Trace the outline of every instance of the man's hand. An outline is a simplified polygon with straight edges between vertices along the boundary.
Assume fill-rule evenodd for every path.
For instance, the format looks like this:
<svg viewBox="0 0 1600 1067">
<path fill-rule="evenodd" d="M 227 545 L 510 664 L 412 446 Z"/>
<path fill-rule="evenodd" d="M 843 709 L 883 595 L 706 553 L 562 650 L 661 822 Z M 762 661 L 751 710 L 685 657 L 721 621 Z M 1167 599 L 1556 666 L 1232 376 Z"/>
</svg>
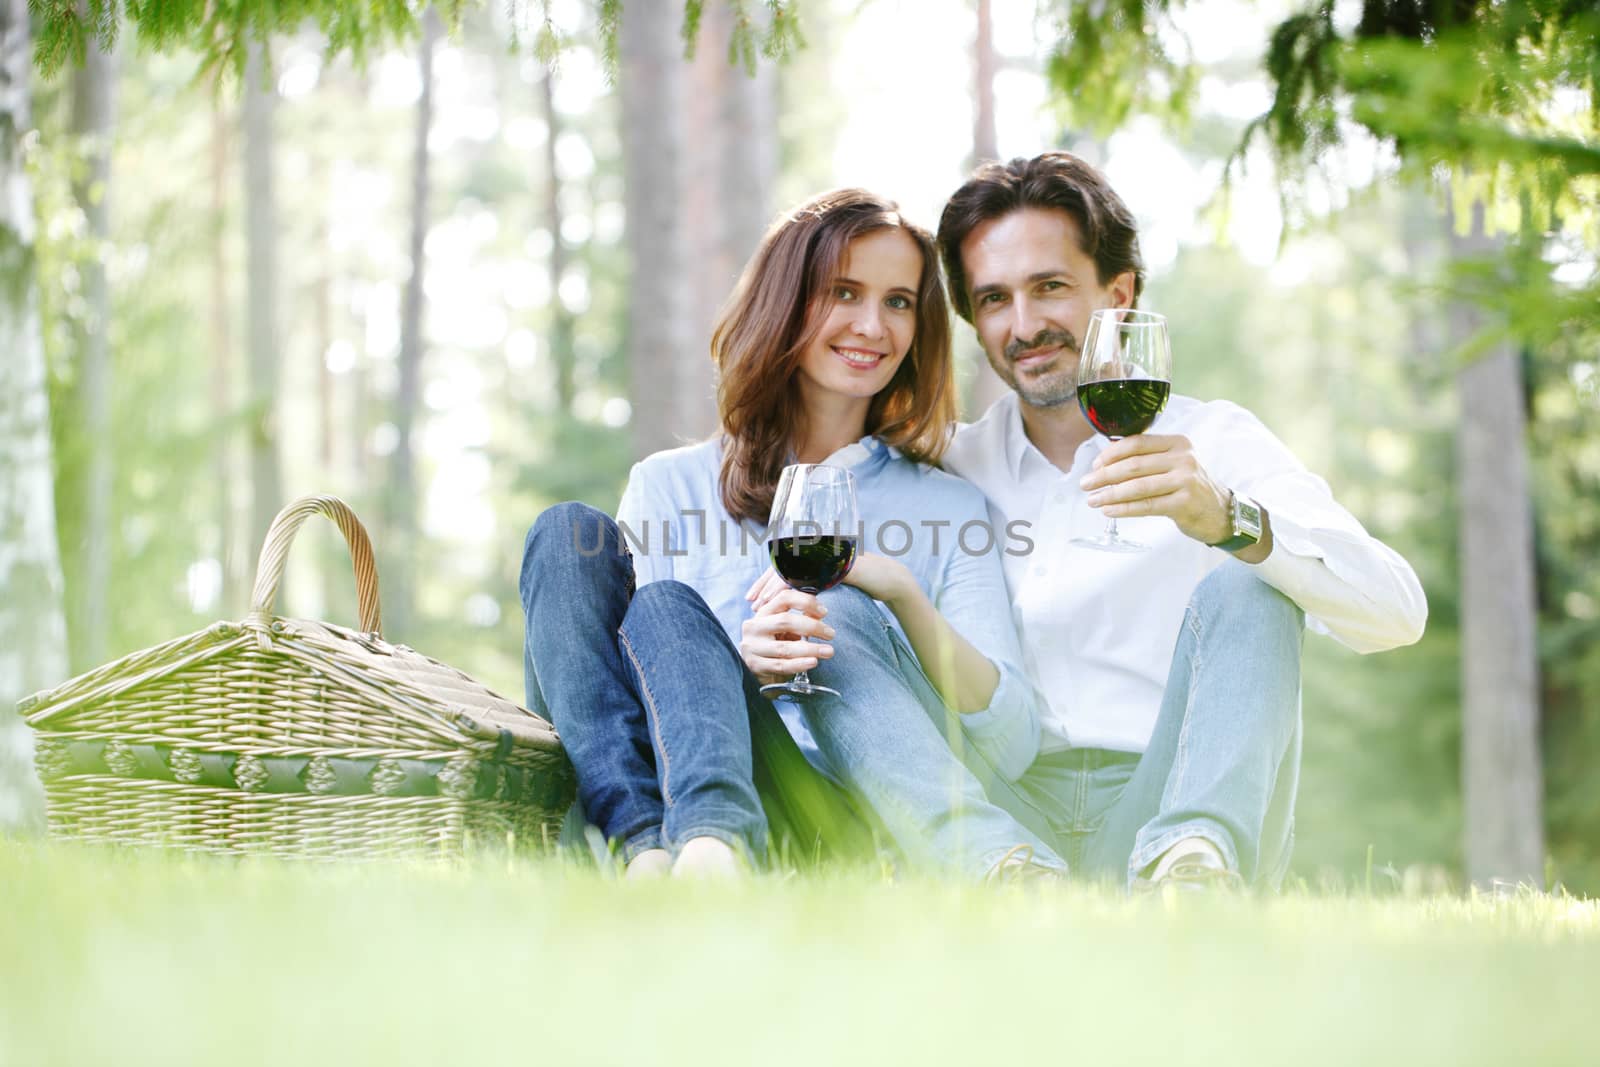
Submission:
<svg viewBox="0 0 1600 1067">
<path fill-rule="evenodd" d="M 1162 515 L 1171 518 L 1185 535 L 1209 545 L 1227 539 L 1232 531 L 1228 491 L 1209 477 L 1194 455 L 1191 443 L 1186 436 L 1143 434 L 1112 442 L 1096 459 L 1092 472 L 1083 479 L 1080 486 L 1090 494 L 1086 501 L 1110 518 Z"/>
<path fill-rule="evenodd" d="M 815 667 L 820 659 L 832 657 L 831 645 L 805 641 L 808 637 L 825 641 L 834 637 L 834 629 L 821 620 L 827 611 L 814 595 L 789 588 L 770 567 L 747 591 L 746 599 L 752 603 L 754 616 L 742 624 L 740 651 L 744 663 L 763 684 L 784 680 L 802 671 Z"/>
</svg>

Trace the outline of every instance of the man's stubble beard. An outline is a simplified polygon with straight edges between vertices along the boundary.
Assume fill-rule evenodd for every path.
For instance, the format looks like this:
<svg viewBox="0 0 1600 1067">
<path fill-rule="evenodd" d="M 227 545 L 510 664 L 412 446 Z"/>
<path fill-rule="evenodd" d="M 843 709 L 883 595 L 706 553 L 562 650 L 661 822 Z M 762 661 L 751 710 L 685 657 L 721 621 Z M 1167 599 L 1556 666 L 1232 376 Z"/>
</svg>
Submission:
<svg viewBox="0 0 1600 1067">
<path fill-rule="evenodd" d="M 1033 408 L 1053 408 L 1077 402 L 1076 372 L 1061 371 L 1047 375 L 1033 382 L 1011 382 L 1012 386 L 1022 401 Z"/>
<path fill-rule="evenodd" d="M 1071 361 L 1069 366 L 1053 369 L 1030 381 L 1020 380 L 1012 362 L 1015 351 L 1026 350 L 1023 345 L 1014 343 L 998 356 L 985 352 L 995 374 L 1029 406 L 1039 408 L 1053 408 L 1076 402 L 1077 388 L 1077 362 L 1081 357 L 1076 340 L 1071 334 L 1052 332 L 1029 341 L 1026 348 L 1038 347 L 1042 341 L 1062 345 L 1062 352 L 1056 357 L 1059 362 Z"/>
</svg>

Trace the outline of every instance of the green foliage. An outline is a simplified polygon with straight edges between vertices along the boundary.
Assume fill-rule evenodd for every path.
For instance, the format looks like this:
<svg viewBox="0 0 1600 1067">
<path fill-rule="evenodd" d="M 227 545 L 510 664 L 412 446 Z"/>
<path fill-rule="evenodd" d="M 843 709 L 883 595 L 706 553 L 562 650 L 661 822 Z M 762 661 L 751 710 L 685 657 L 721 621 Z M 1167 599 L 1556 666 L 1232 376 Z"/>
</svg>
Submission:
<svg viewBox="0 0 1600 1067">
<path fill-rule="evenodd" d="M 1302 153 L 1319 154 L 1338 143 L 1337 75 L 1330 58 L 1330 48 L 1337 38 L 1332 21 L 1333 4 L 1326 1 L 1315 9 L 1289 18 L 1273 31 L 1263 63 L 1275 90 L 1272 105 L 1268 112 L 1245 130 L 1245 143 L 1256 129 L 1263 126 L 1284 154 Z"/>
<path fill-rule="evenodd" d="M 80 13 L 78 0 L 35 0 L 30 6 L 36 14 L 35 64 L 42 73 L 52 76 L 67 62 L 81 62 L 88 38 L 93 37 L 109 48 L 119 36 L 121 19 L 135 25 L 139 42 L 156 51 L 194 50 L 200 58 L 200 80 L 207 81 L 220 68 L 242 79 L 249 41 L 266 42 L 272 35 L 292 33 L 308 22 L 316 25 L 331 55 L 348 51 L 359 60 L 384 47 L 415 36 L 420 12 L 406 0 L 243 0 L 234 5 L 199 0 L 90 0 Z M 441 9 L 452 25 L 459 16 L 460 0 L 445 0 Z"/>
<path fill-rule="evenodd" d="M 1405 167 L 1416 176 L 1449 179 L 1459 199 L 1486 198 L 1495 208 L 1490 224 L 1531 233 L 1557 226 L 1579 226 L 1591 247 L 1600 247 L 1594 204 L 1600 196 L 1600 12 L 1579 0 L 1514 0 L 1493 4 L 1477 0 L 1365 0 L 1359 25 L 1341 33 L 1333 0 L 1316 0 L 1308 9 L 1285 20 L 1272 31 L 1262 60 L 1274 92 L 1270 108 L 1247 126 L 1229 166 L 1239 161 L 1253 137 L 1265 136 L 1291 194 L 1301 173 L 1360 129 L 1393 149 Z M 1135 109 L 1184 118 L 1178 96 L 1193 84 L 1193 65 L 1164 46 L 1172 11 L 1197 0 L 1116 0 L 1101 4 L 1071 4 L 1060 20 L 1062 37 L 1048 68 L 1055 96 L 1071 113 L 1110 128 Z"/>
<path fill-rule="evenodd" d="M 376 52 L 416 37 L 421 14 L 432 1 L 451 30 L 459 27 L 466 0 L 240 0 L 234 4 L 194 0 L 89 0 L 80 11 L 79 0 L 30 0 L 36 23 L 33 61 L 42 74 L 55 75 L 66 65 L 81 63 L 90 38 L 108 49 L 118 40 L 124 18 L 135 25 L 139 42 L 156 51 L 194 50 L 201 60 L 197 79 L 208 83 L 219 69 L 243 78 L 249 43 L 299 31 L 305 24 L 314 24 L 330 58 L 347 52 L 360 64 Z M 751 0 L 723 0 L 734 15 L 728 59 L 754 74 L 757 57 L 786 58 L 804 45 L 795 0 L 760 0 L 764 14 L 751 13 Z M 568 37 L 552 17 L 549 0 L 510 0 L 512 27 L 525 25 L 524 7 L 536 2 L 542 7 L 533 46 L 542 63 L 555 62 Z M 614 76 L 618 62 L 617 33 L 622 15 L 622 0 L 593 0 L 606 71 Z M 692 58 L 704 9 L 704 0 L 684 0 L 683 36 L 686 56 Z M 513 46 L 520 44 L 513 29 Z"/>
<path fill-rule="evenodd" d="M 1042 5 L 1054 22 L 1057 42 L 1046 62 L 1046 73 L 1056 91 L 1054 101 L 1066 125 L 1106 133 L 1120 125 L 1135 109 L 1152 111 L 1182 121 L 1187 115 L 1196 72 L 1181 56 L 1174 56 L 1152 25 L 1169 11 L 1174 0 L 1110 0 L 1092 5 L 1071 0 L 1051 0 Z"/>
<path fill-rule="evenodd" d="M 758 56 L 774 59 L 786 59 L 805 44 L 799 25 L 795 0 L 760 0 L 766 9 L 765 15 L 754 16 L 749 12 L 750 0 L 725 0 L 733 16 L 728 52 L 728 63 L 741 66 L 751 76 L 755 75 Z M 684 59 L 693 59 L 704 10 L 704 0 L 685 0 L 685 13 L 681 32 L 684 43 Z"/>
</svg>

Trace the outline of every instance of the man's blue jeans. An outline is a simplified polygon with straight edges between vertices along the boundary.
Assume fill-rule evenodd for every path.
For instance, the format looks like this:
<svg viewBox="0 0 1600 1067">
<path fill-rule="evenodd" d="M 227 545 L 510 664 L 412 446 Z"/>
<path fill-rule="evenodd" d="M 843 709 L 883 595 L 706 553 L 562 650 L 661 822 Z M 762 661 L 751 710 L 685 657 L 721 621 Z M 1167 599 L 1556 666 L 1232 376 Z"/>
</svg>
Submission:
<svg viewBox="0 0 1600 1067">
<path fill-rule="evenodd" d="M 1230 560 L 1203 579 L 1192 596 L 1175 650 L 1161 708 L 1149 746 L 1143 754 L 1074 748 L 1042 756 L 1017 783 L 986 782 L 994 799 L 1044 836 L 1077 872 L 1129 882 L 1180 839 L 1197 836 L 1211 841 L 1247 883 L 1275 888 L 1287 867 L 1293 843 L 1293 811 L 1301 752 L 1300 675 L 1303 615 L 1291 601 L 1256 577 L 1245 564 Z"/>
<path fill-rule="evenodd" d="M 570 502 L 546 510 L 527 535 L 519 585 L 526 616 L 525 667 L 529 706 L 551 717 L 573 762 L 585 815 L 629 858 L 650 847 L 676 848 L 693 836 L 713 836 L 761 855 L 768 845 L 769 818 L 803 857 L 819 847 L 837 855 L 870 852 L 874 836 L 891 844 L 915 867 L 967 875 L 981 874 L 1017 844 L 1029 844 L 1046 866 L 1060 863 L 1037 838 L 986 797 L 976 778 L 956 758 L 936 724 L 946 713 L 926 702 L 919 673 L 904 669 L 904 651 L 876 604 L 857 590 L 842 587 L 824 595 L 836 653 L 811 675 L 844 695 L 808 702 L 804 716 L 828 766 L 848 790 L 840 789 L 809 765 L 713 613 L 690 587 L 675 581 L 654 582 L 635 592 L 631 561 L 610 516 Z"/>
</svg>

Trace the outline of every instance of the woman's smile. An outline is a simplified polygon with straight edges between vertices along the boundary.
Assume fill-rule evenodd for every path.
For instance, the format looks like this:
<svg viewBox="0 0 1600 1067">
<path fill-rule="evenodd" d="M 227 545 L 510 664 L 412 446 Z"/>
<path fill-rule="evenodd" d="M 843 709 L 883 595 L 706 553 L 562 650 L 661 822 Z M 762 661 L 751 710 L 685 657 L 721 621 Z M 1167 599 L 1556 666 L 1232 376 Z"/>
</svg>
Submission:
<svg viewBox="0 0 1600 1067">
<path fill-rule="evenodd" d="M 846 364 L 854 369 L 869 370 L 875 368 L 888 353 L 863 348 L 834 345 L 832 349 Z"/>
</svg>

